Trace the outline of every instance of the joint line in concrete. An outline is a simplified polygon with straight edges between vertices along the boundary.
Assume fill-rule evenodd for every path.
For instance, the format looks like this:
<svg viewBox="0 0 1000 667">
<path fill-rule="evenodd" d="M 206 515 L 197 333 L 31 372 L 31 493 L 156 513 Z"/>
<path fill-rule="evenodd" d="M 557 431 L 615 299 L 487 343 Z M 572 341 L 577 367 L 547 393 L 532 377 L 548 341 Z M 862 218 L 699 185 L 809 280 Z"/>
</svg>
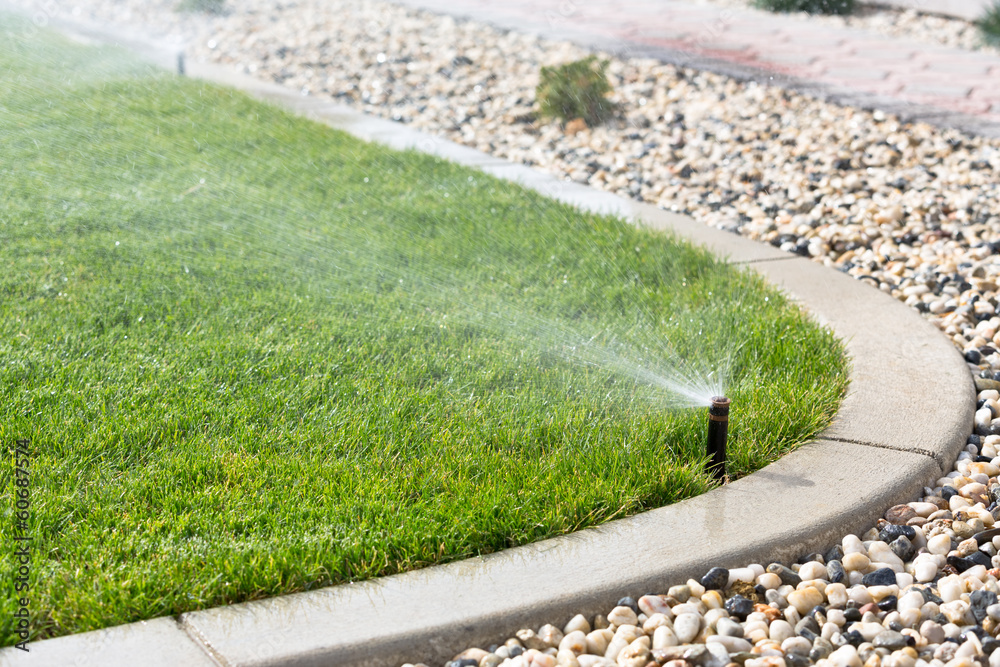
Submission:
<svg viewBox="0 0 1000 667">
<path fill-rule="evenodd" d="M 825 436 L 821 434 L 818 439 L 820 439 L 853 444 L 887 450 L 922 455 L 930 458 L 943 467 L 944 464 L 939 455 L 932 451 L 919 448 L 907 448 L 897 447 L 871 442 L 837 437 Z"/>
<path fill-rule="evenodd" d="M 211 645 L 203 635 L 193 626 L 186 621 L 183 615 L 179 615 L 174 617 L 179 629 L 183 632 L 215 663 L 220 667 L 232 667 L 231 663 L 215 649 Z"/>
<path fill-rule="evenodd" d="M 745 265 L 761 263 L 782 262 L 802 258 L 798 255 L 790 255 L 786 257 L 778 257 L 762 258 L 742 260 L 731 262 L 729 263 L 733 265 Z"/>
</svg>

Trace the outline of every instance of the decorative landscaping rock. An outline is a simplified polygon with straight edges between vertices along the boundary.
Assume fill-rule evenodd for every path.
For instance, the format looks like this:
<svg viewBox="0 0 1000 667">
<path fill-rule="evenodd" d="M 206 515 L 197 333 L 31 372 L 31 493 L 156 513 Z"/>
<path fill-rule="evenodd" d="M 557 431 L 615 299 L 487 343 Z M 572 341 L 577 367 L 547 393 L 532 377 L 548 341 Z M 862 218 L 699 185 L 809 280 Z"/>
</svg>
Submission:
<svg viewBox="0 0 1000 667">
<path fill-rule="evenodd" d="M 630 607 L 624 606 L 617 606 L 607 616 L 608 622 L 616 626 L 628 625 L 633 626 L 638 623 L 638 618 L 636 613 Z"/>
<path fill-rule="evenodd" d="M 701 615 L 696 613 L 683 613 L 675 618 L 673 624 L 673 630 L 681 644 L 689 644 L 697 637 L 701 629 L 702 621 Z"/>
<path fill-rule="evenodd" d="M 729 582 L 729 570 L 721 567 L 714 567 L 700 579 L 700 584 L 708 590 L 722 590 L 726 588 Z"/>
<path fill-rule="evenodd" d="M 752 667 L 756 665 L 887 667 L 1000 667 L 1000 596 L 1000 569 L 992 568 L 992 556 L 1000 547 L 1000 538 L 960 539 L 953 526 L 960 521 L 973 530 L 994 524 L 986 504 L 995 500 L 981 489 L 1000 485 L 992 469 L 974 473 L 970 468 L 978 455 L 1000 463 L 1000 435 L 969 443 L 956 462 L 955 471 L 937 481 L 939 486 L 924 488 L 924 497 L 908 506 L 919 517 L 930 520 L 918 525 L 883 523 L 863 539 L 850 534 L 826 554 L 842 557 L 844 562 L 811 560 L 790 566 L 776 563 L 748 566 L 756 572 L 755 585 L 765 589 L 766 605 L 731 592 L 719 607 L 716 589 L 692 597 L 691 592 L 707 588 L 695 580 L 669 590 L 685 598 L 650 596 L 640 597 L 639 608 L 656 604 L 658 610 L 641 629 L 623 625 L 615 636 L 620 645 L 587 645 L 595 657 L 613 655 L 628 664 L 638 664 L 646 647 L 653 664 L 674 667 L 724 667 L 728 663 Z M 945 518 L 940 505 L 955 498 L 974 499 L 956 512 L 962 519 Z M 722 580 L 713 567 L 712 578 L 703 578 L 705 584 Z M 573 655 L 581 666 L 586 654 Z M 893 518 L 907 515 L 897 510 Z"/>
<path fill-rule="evenodd" d="M 891 568 L 882 568 L 865 575 L 862 579 L 862 585 L 869 587 L 876 586 L 890 586 L 896 584 L 896 574 Z"/>
<path fill-rule="evenodd" d="M 918 516 L 913 508 L 906 504 L 902 504 L 893 507 L 888 510 L 885 515 L 885 519 L 891 524 L 898 524 L 896 525 L 906 524 L 909 520 Z"/>
<path fill-rule="evenodd" d="M 748 615 L 754 611 L 754 602 L 738 594 L 737 594 L 726 600 L 724 607 L 729 614 L 734 618 L 741 620 L 745 620 Z"/>
</svg>

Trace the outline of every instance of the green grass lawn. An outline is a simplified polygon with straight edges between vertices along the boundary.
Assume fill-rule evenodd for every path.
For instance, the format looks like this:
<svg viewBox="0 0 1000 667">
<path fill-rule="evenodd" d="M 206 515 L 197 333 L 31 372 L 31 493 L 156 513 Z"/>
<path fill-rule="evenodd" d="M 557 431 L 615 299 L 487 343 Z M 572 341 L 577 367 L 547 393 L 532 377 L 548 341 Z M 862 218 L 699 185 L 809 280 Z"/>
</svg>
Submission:
<svg viewBox="0 0 1000 667">
<path fill-rule="evenodd" d="M 732 271 L 702 251 L 607 217 L 583 214 L 528 191 L 428 156 L 373 146 L 221 88 L 147 71 L 117 52 L 69 44 L 44 33 L 18 38 L 21 23 L 5 18 L 14 35 L 0 37 L 0 416 L 0 439 L 11 452 L 3 458 L 2 541 L 14 544 L 14 440 L 30 438 L 33 635 L 42 638 L 392 573 L 530 542 L 672 502 L 712 488 L 704 470 L 705 409 L 670 409 L 672 397 L 636 379 L 644 367 L 724 375 L 733 404 L 730 473 L 741 476 L 766 464 L 829 423 L 847 382 L 840 344 L 752 276 Z M 0 615 L 9 619 L 16 608 L 13 558 L 0 559 Z M 5 623 L 3 644 L 16 641 Z"/>
</svg>

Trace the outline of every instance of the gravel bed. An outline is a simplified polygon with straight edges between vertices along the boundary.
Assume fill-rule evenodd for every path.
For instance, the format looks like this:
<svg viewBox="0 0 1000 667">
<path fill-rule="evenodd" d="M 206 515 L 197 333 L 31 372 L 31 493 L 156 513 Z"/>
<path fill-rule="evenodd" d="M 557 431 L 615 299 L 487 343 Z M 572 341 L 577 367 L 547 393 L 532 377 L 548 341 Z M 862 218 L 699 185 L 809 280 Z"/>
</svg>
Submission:
<svg viewBox="0 0 1000 667">
<path fill-rule="evenodd" d="M 956 461 L 955 470 L 926 489 L 921 500 L 893 507 L 863 536 L 849 535 L 824 554 L 808 554 L 792 566 L 751 564 L 740 569 L 710 568 L 702 578 L 671 587 L 664 593 L 621 599 L 613 609 L 589 619 L 579 614 L 561 628 L 551 625 L 521 630 L 502 644 L 465 650 L 448 663 L 448 667 L 647 667 L 663 665 L 670 667 L 802 667 L 813 664 L 829 667 L 967 667 L 1000 665 L 1000 601 L 998 597 L 1000 530 L 994 529 L 1000 492 L 1000 436 L 973 435 Z M 1000 392 L 985 389 L 978 397 L 986 412 L 996 409 Z M 990 415 L 977 418 L 977 431 L 989 430 Z"/>
<path fill-rule="evenodd" d="M 713 567 L 703 578 L 634 600 L 626 598 L 604 616 L 574 618 L 565 626 L 522 630 L 501 645 L 465 650 L 450 667 L 593 665 L 696 667 L 798 667 L 811 663 L 849 667 L 1000 667 L 999 538 L 988 532 L 1000 516 L 1000 277 L 1000 142 L 900 121 L 890 116 L 831 105 L 801 95 L 644 60 L 612 61 L 609 69 L 622 113 L 606 127 L 565 127 L 536 119 L 532 108 L 539 67 L 585 56 L 580 48 L 375 2 L 302 0 L 284 5 L 248 0 L 222 17 L 181 16 L 172 11 L 173 1 L 89 0 L 75 4 L 74 15 L 137 23 L 168 38 L 191 40 L 189 56 L 225 63 L 312 95 L 330 96 L 375 115 L 392 118 L 458 142 L 574 180 L 690 214 L 697 219 L 805 256 L 864 280 L 924 313 L 964 352 L 979 389 L 975 430 L 952 472 L 925 489 L 921 500 L 892 508 L 865 536 L 846 535 L 840 545 L 790 566 L 756 564 L 729 571 Z"/>
</svg>

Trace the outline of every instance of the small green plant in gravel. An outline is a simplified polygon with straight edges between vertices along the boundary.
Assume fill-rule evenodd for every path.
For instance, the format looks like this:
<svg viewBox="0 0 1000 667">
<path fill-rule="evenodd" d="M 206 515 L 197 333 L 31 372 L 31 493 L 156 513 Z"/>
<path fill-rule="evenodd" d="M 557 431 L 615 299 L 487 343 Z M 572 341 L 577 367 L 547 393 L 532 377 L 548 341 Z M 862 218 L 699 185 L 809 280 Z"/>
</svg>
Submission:
<svg viewBox="0 0 1000 667">
<path fill-rule="evenodd" d="M 753 0 L 753 6 L 770 11 L 783 13 L 792 12 L 806 12 L 812 14 L 824 14 L 847 15 L 853 13 L 855 5 L 854 0 Z"/>
<path fill-rule="evenodd" d="M 222 14 L 225 10 L 225 0 L 181 0 L 176 7 L 176 11 L 212 14 Z"/>
<path fill-rule="evenodd" d="M 536 90 L 536 98 L 538 102 L 541 116 L 560 119 L 564 122 L 580 118 L 592 127 L 600 124 L 612 116 L 618 106 L 607 96 L 613 91 L 605 71 L 610 61 L 604 60 L 600 61 L 592 55 L 586 58 L 556 67 L 542 67 L 540 75 L 540 82 Z"/>
<path fill-rule="evenodd" d="M 983 41 L 991 45 L 1000 46 L 1000 0 L 996 0 L 986 11 L 983 15 L 977 22 Z"/>
</svg>

